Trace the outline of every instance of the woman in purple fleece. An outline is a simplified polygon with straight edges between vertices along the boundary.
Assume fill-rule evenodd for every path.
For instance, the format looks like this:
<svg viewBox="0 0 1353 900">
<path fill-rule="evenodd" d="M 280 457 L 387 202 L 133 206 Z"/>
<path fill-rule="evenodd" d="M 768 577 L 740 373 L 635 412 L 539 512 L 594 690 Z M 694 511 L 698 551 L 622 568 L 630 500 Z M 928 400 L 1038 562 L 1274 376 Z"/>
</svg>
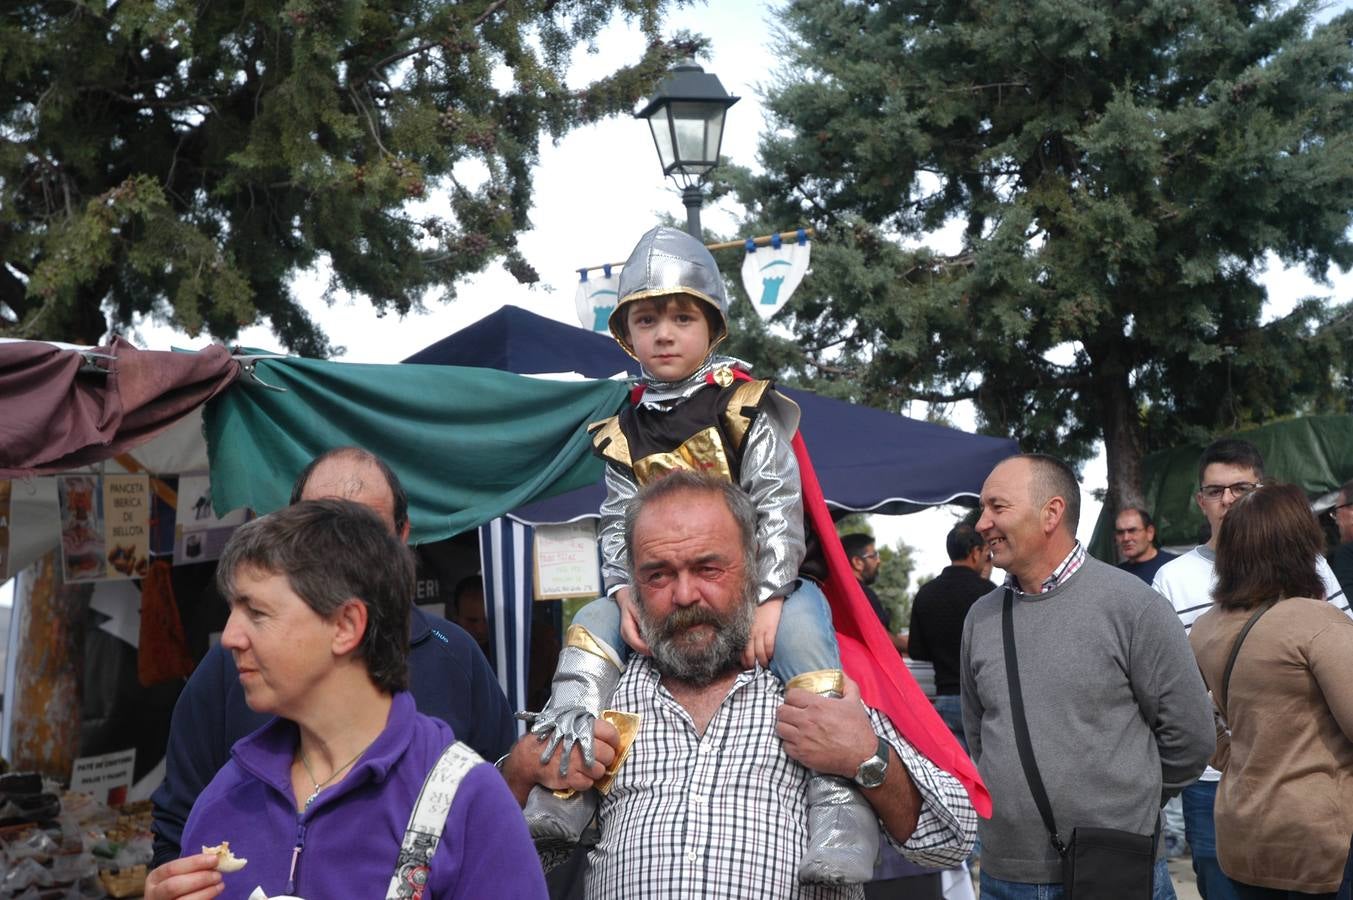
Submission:
<svg viewBox="0 0 1353 900">
<path fill-rule="evenodd" d="M 393 897 L 454 898 L 546 898 L 540 865 L 518 806 L 495 768 L 465 752 L 437 787 L 442 797 L 452 796 L 441 837 L 425 867 L 427 841 L 400 867 L 401 843 L 425 779 L 454 737 L 447 724 L 418 713 L 407 690 L 408 603 L 414 575 L 410 556 L 373 511 L 343 499 L 301 502 L 242 526 L 228 543 L 218 568 L 218 582 L 232 609 L 221 643 L 233 654 L 249 707 L 277 718 L 233 746 L 232 757 L 194 804 L 183 833 L 184 850 L 227 843 L 234 856 L 248 861 L 238 872 L 221 872 L 215 852 L 190 855 L 155 869 L 147 880 L 146 900 L 199 900 L 283 895 L 314 900 Z"/>
</svg>

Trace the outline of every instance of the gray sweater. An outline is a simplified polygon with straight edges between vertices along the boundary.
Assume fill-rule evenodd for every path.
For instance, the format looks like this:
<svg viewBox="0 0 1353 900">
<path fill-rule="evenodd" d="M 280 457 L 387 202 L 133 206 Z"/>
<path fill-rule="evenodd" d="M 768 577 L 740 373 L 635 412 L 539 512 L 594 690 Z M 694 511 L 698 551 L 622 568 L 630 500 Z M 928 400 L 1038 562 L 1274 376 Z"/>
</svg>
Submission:
<svg viewBox="0 0 1353 900">
<path fill-rule="evenodd" d="M 1038 595 L 1015 594 L 1014 629 L 1024 703 L 1033 749 L 1061 837 L 1068 841 L 1074 826 L 1096 826 L 1152 834 L 1162 803 L 1198 778 L 1214 748 L 1215 735 L 1210 703 L 1187 639 L 1169 602 L 1132 575 L 1088 557 L 1082 568 L 1054 590 Z M 979 599 L 965 619 L 961 657 L 961 685 L 965 733 L 995 806 L 992 819 L 979 822 L 983 871 L 998 879 L 1028 883 L 1061 883 L 1060 862 L 1050 843 L 1022 770 L 1015 741 L 1005 666 L 1001 624 L 1003 587 Z"/>
</svg>

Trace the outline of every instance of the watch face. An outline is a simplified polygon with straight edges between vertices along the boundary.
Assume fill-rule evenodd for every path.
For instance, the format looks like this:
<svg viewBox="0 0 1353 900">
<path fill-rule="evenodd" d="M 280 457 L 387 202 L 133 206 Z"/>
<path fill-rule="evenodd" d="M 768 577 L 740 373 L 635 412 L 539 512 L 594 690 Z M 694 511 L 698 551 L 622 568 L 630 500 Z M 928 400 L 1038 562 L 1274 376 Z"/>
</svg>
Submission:
<svg viewBox="0 0 1353 900">
<path fill-rule="evenodd" d="M 875 788 L 882 784 L 885 780 L 888 761 L 888 747 L 887 742 L 880 738 L 878 752 L 859 766 L 854 780 L 864 788 Z"/>
<path fill-rule="evenodd" d="M 886 772 L 886 764 L 877 757 L 873 757 L 862 764 L 858 769 L 855 780 L 864 787 L 869 788 L 877 787 L 883 783 Z"/>
</svg>

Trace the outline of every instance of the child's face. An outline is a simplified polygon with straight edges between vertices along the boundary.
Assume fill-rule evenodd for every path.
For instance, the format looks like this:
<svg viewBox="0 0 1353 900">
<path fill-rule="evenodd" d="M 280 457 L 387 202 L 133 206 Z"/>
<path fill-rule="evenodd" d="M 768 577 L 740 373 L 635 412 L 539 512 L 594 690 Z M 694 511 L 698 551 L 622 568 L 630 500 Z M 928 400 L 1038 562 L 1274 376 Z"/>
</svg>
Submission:
<svg viewBox="0 0 1353 900">
<path fill-rule="evenodd" d="M 667 298 L 638 300 L 628 307 L 626 319 L 628 335 L 636 356 L 647 372 L 660 381 L 678 381 L 690 375 L 703 363 L 710 350 L 710 330 L 706 317 L 695 301 L 680 297 Z"/>
</svg>

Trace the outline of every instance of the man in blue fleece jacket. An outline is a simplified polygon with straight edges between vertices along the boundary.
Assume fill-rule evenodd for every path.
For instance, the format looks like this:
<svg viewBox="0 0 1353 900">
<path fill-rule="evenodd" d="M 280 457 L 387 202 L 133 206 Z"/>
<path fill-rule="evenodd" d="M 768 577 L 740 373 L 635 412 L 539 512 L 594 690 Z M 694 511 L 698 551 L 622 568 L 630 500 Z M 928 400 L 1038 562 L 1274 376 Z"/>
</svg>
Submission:
<svg viewBox="0 0 1353 900">
<path fill-rule="evenodd" d="M 153 796 L 154 867 L 179 857 L 183 828 L 195 799 L 230 758 L 231 746 L 272 719 L 248 709 L 231 654 L 213 646 L 195 670 L 175 705 L 165 760 L 165 779 Z M 460 627 L 414 608 L 410 620 L 409 686 L 419 712 L 447 722 L 458 737 L 487 759 L 496 759 L 510 748 L 516 734 L 508 703 L 492 671 L 473 639 Z M 297 479 L 291 501 L 337 497 L 361 503 L 376 512 L 402 540 L 408 540 L 408 499 L 397 477 L 378 457 L 357 448 L 347 447 L 328 451 L 312 461 Z"/>
</svg>

